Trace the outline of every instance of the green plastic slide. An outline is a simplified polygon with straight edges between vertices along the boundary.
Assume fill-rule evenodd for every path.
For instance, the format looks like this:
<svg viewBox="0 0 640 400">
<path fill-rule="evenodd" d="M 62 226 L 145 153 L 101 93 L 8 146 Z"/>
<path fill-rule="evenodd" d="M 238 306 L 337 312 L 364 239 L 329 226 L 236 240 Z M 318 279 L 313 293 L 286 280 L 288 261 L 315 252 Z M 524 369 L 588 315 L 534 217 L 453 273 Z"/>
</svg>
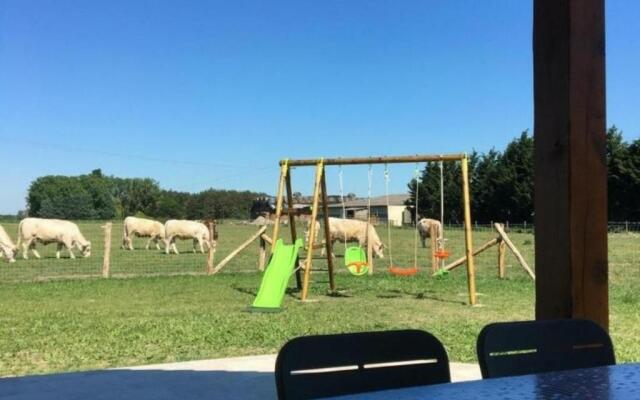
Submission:
<svg viewBox="0 0 640 400">
<path fill-rule="evenodd" d="M 292 245 L 284 245 L 282 239 L 277 239 L 271 259 L 264 273 L 262 281 L 257 295 L 252 307 L 253 311 L 276 311 L 280 309 L 282 305 L 288 282 L 294 270 L 298 254 L 299 249 L 303 247 L 303 240 L 299 239 Z"/>
</svg>

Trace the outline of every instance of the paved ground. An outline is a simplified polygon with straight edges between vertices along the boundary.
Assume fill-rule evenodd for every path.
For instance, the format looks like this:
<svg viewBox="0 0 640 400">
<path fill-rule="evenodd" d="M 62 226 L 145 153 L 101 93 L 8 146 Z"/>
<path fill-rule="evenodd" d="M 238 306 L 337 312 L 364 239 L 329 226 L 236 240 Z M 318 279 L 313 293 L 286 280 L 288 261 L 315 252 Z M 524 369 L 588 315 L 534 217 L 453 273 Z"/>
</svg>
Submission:
<svg viewBox="0 0 640 400">
<path fill-rule="evenodd" d="M 203 399 L 259 399 L 264 400 L 276 398 L 273 374 L 275 355 L 258 356 L 151 365 L 98 371 L 0 379 L 0 399 L 9 400 L 63 399 L 67 400 L 92 399 L 96 400 L 109 399 L 127 400 L 132 399 L 142 400 L 161 399 L 171 400 L 184 399 L 198 400 Z M 452 381 L 480 379 L 479 367 L 474 364 L 451 363 Z"/>
</svg>

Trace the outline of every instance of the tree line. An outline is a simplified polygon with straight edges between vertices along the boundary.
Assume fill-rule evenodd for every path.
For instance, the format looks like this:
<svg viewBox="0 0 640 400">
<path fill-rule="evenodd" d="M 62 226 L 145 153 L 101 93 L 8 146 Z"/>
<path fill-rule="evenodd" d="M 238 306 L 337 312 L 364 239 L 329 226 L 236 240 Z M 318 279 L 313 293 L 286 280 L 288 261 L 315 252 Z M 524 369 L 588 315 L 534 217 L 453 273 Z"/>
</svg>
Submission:
<svg viewBox="0 0 640 400">
<path fill-rule="evenodd" d="M 485 153 L 472 152 L 469 156 L 469 175 L 471 184 L 472 218 L 479 223 L 489 223 L 493 221 L 534 222 L 534 210 L 533 137 L 525 130 L 521 135 L 510 142 L 502 152 L 492 149 Z M 608 209 L 610 221 L 640 221 L 640 138 L 630 142 L 625 141 L 620 130 L 613 126 L 606 132 L 606 159 L 608 170 Z M 439 219 L 440 213 L 440 162 L 431 162 L 426 165 L 420 176 L 418 207 L 421 216 Z M 443 167 L 444 183 L 443 187 L 445 210 L 444 221 L 451 223 L 461 223 L 463 219 L 462 211 L 462 184 L 460 164 L 444 162 Z M 408 184 L 410 198 L 406 204 L 414 208 L 416 195 L 416 182 L 414 178 Z"/>
<path fill-rule="evenodd" d="M 160 219 L 175 218 L 197 219 L 250 218 L 261 198 L 265 203 L 263 208 L 269 209 L 269 201 L 265 194 L 248 191 L 222 190 L 209 189 L 198 193 L 190 193 L 162 189 L 156 180 L 148 178 L 122 178 L 104 175 L 99 168 L 84 176 L 43 176 L 32 182 L 27 195 L 27 215 L 48 218 L 75 219 L 112 219 L 132 215 L 143 215 Z M 474 220 L 483 224 L 493 221 L 534 222 L 533 137 L 525 130 L 501 151 L 494 149 L 482 154 L 475 151 L 469 155 L 469 173 L 471 184 L 472 215 Z M 640 221 L 640 139 L 625 141 L 621 131 L 613 126 L 607 130 L 606 160 L 608 168 L 609 221 Z M 419 214 L 425 217 L 440 218 L 440 166 L 437 161 L 426 164 L 420 175 L 419 196 Z M 462 223 L 462 211 L 461 172 L 459 163 L 445 162 L 443 166 L 444 186 L 445 222 Z M 409 199 L 407 205 L 414 208 L 416 193 L 416 180 L 408 182 Z M 295 193 L 301 202 L 305 198 L 299 193 Z"/>
<path fill-rule="evenodd" d="M 189 193 L 162 189 L 157 181 L 149 178 L 122 178 L 104 175 L 99 168 L 88 174 L 77 176 L 64 176 L 54 175 L 39 177 L 31 183 L 27 196 L 27 215 L 35 217 L 69 219 L 116 219 L 131 215 L 140 215 L 162 219 L 174 218 L 179 219 L 235 218 L 244 219 L 249 218 L 249 211 L 255 199 L 264 194 L 247 191 L 223 190 L 210 189 L 196 193 Z"/>
</svg>

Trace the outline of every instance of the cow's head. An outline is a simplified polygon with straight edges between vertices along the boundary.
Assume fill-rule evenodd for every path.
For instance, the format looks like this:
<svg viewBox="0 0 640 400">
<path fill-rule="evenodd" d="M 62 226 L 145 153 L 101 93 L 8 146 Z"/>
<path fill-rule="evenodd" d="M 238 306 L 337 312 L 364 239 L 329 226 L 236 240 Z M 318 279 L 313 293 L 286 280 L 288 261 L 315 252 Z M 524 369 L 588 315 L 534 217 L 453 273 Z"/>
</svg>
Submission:
<svg viewBox="0 0 640 400">
<path fill-rule="evenodd" d="M 384 258 L 383 250 L 385 246 L 384 245 L 382 242 L 378 241 L 374 243 L 373 243 L 372 247 L 375 255 L 380 258 Z"/>
<path fill-rule="evenodd" d="M 82 247 L 80 248 L 84 258 L 91 256 L 91 242 L 87 240 L 86 244 L 80 246 Z"/>
<path fill-rule="evenodd" d="M 12 250 L 12 255 L 13 257 L 11 258 L 15 258 L 17 255 L 19 251 L 19 247 L 15 246 L 14 246 Z"/>
</svg>

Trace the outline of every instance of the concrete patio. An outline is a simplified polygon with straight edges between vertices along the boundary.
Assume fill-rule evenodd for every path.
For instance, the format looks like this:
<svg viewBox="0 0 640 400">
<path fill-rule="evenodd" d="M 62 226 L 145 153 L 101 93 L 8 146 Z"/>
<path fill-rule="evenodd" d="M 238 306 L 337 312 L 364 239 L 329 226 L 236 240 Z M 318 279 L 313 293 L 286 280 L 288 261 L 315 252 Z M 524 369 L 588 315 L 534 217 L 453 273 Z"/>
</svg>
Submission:
<svg viewBox="0 0 640 400">
<path fill-rule="evenodd" d="M 259 399 L 264 400 L 277 398 L 273 374 L 275 361 L 275 355 L 244 357 L 206 360 L 123 368 L 85 372 L 6 378 L 0 379 L 0 399 L 8 400 L 63 399 L 67 400 L 92 399 L 96 400 L 109 399 L 129 400 L 174 399 Z M 481 379 L 479 367 L 475 364 L 451 363 L 452 381 L 459 381 Z"/>
</svg>

